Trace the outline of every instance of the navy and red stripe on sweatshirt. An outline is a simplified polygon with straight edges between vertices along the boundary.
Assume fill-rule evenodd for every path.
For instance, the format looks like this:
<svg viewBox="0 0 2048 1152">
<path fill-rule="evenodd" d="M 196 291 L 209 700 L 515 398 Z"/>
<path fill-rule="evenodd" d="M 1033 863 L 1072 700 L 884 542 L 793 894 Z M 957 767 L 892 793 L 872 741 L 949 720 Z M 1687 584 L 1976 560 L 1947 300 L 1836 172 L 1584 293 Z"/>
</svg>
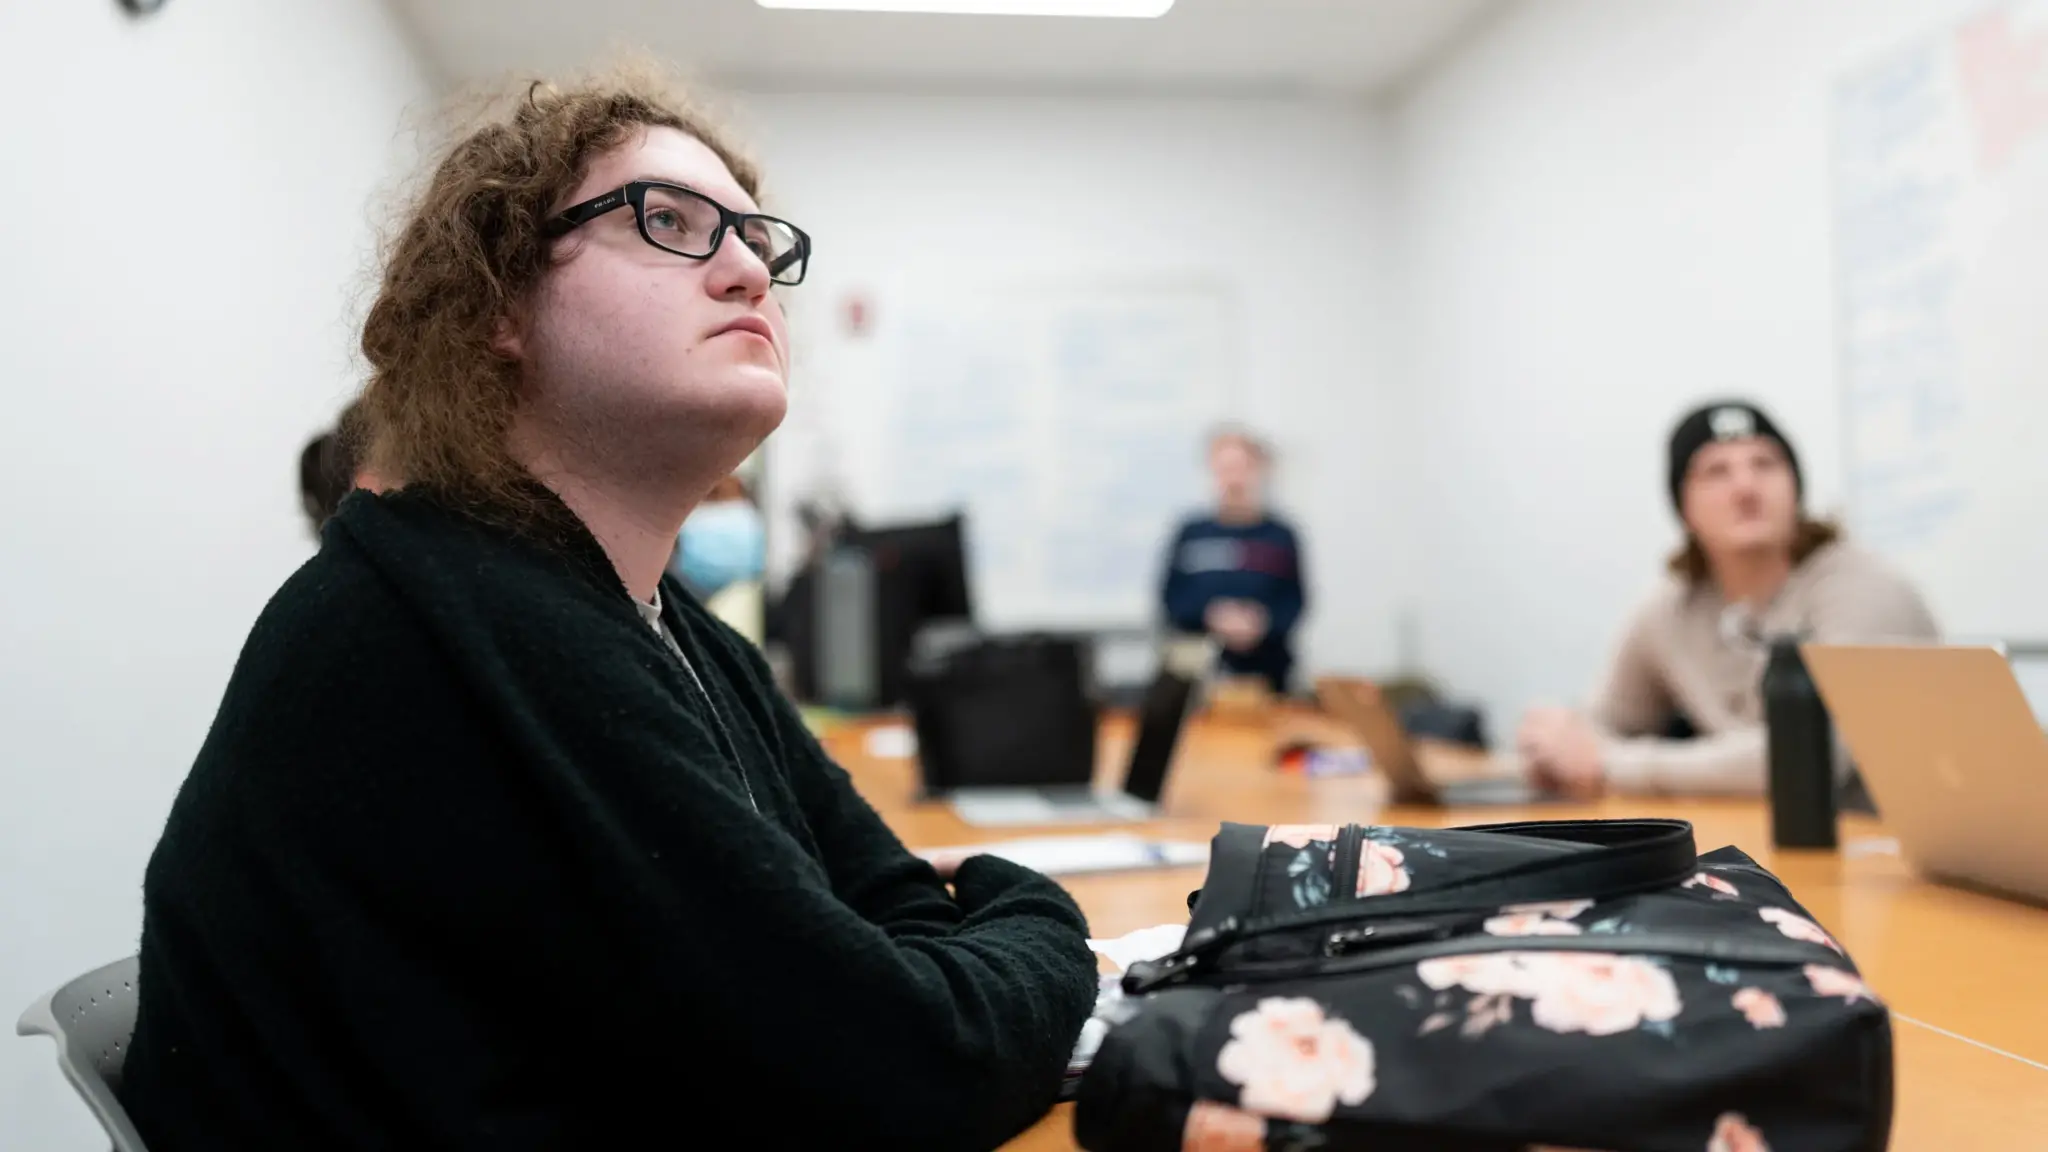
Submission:
<svg viewBox="0 0 2048 1152">
<path fill-rule="evenodd" d="M 1262 605 L 1270 622 L 1265 637 L 1248 652 L 1222 651 L 1223 668 L 1235 674 L 1263 676 L 1277 691 L 1287 691 L 1294 660 L 1291 635 L 1306 605 L 1299 540 L 1291 525 L 1270 515 L 1250 524 L 1228 524 L 1206 515 L 1190 518 L 1179 527 L 1168 554 L 1162 600 L 1167 620 L 1176 630 L 1206 632 L 1205 615 L 1214 600 L 1247 600 Z"/>
</svg>

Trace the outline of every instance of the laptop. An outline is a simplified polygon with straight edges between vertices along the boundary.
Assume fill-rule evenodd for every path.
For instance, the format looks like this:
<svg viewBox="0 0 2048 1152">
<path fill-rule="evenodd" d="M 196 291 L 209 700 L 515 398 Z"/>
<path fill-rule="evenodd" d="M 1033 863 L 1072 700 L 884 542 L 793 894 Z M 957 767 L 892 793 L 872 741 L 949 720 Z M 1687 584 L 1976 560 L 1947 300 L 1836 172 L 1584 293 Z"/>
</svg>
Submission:
<svg viewBox="0 0 2048 1152">
<path fill-rule="evenodd" d="M 2048 904 L 2048 767 L 2048 735 L 2020 680 L 2031 661 L 2014 661 L 1999 645 L 1807 645 L 1801 646 L 1805 663 L 1905 859 L 1932 880 Z"/>
<path fill-rule="evenodd" d="M 1142 822 L 1155 815 L 1195 692 L 1196 680 L 1164 667 L 1148 685 L 1139 709 L 1136 733 L 1120 790 L 1099 792 L 1090 782 L 1057 782 L 1019 787 L 978 787 L 964 780 L 945 790 L 947 802 L 963 822 L 978 827 Z"/>
<path fill-rule="evenodd" d="M 1389 783 L 1391 804 L 1434 807 L 1524 806 L 1565 801 L 1565 797 L 1518 776 L 1491 776 L 1438 783 L 1428 778 L 1398 717 L 1374 682 L 1350 677 L 1322 677 L 1314 684 L 1319 705 L 1358 735 Z"/>
</svg>

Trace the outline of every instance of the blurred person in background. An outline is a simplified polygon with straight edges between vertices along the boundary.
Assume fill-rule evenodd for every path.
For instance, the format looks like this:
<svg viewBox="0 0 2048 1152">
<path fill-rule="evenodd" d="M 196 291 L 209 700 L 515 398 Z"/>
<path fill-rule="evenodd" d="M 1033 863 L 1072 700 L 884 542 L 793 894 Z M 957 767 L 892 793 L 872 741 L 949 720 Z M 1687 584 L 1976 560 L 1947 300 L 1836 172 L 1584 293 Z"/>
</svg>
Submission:
<svg viewBox="0 0 2048 1152">
<path fill-rule="evenodd" d="M 299 453 L 299 503 L 312 527 L 315 539 L 328 523 L 344 497 L 356 490 L 362 469 L 358 407 L 352 403 L 342 413 L 335 426 L 311 439 Z"/>
<path fill-rule="evenodd" d="M 1228 674 L 1257 677 L 1278 695 L 1289 692 L 1294 662 L 1292 637 L 1306 604 L 1300 545 L 1295 530 L 1266 507 L 1266 489 L 1272 459 L 1269 447 L 1244 429 L 1226 428 L 1212 435 L 1207 449 L 1215 497 L 1213 509 L 1185 520 L 1175 533 L 1167 558 L 1162 598 L 1165 617 L 1174 630 L 1212 636 L 1220 647 L 1220 666 Z"/>
<path fill-rule="evenodd" d="M 299 483 L 302 506 L 316 538 L 335 513 L 343 497 L 357 488 L 377 488 L 382 486 L 362 459 L 363 429 L 360 402 L 351 402 L 341 413 L 334 428 L 315 437 L 302 450 L 299 461 Z"/>
<path fill-rule="evenodd" d="M 1760 407 L 1731 399 L 1706 405 L 1682 419 L 1670 436 L 1667 453 L 1667 490 L 1687 537 L 1668 565 L 1672 578 L 1633 617 L 1589 713 L 1551 708 L 1532 710 L 1517 738 L 1527 769 L 1537 781 L 1580 797 L 1604 792 L 1762 794 L 1766 789 L 1767 744 L 1759 685 L 1772 637 L 1791 632 L 1822 643 L 1933 640 L 1939 633 L 1930 611 L 1913 585 L 1874 555 L 1843 542 L 1834 524 L 1807 516 L 1799 460 L 1789 440 Z M 1837 772 L 1846 777 L 1850 768 L 1843 754 Z"/>
<path fill-rule="evenodd" d="M 664 83 L 622 72 L 571 87 L 525 87 L 445 152 L 391 243 L 363 332 L 370 459 L 398 488 L 342 500 L 315 555 L 278 591 L 254 627 L 144 875 L 138 1016 L 121 1096 L 151 1150 L 622 1148 L 646 1143 L 648 1126 L 751 1133 L 759 1145 L 991 1150 L 1032 1124 L 1053 1104 L 1099 983 L 1082 913 L 1052 880 L 992 855 L 935 866 L 908 851 L 773 689 L 761 653 L 712 616 L 665 570 L 688 516 L 783 420 L 790 338 L 775 285 L 803 281 L 810 237 L 758 208 L 756 170 Z"/>
<path fill-rule="evenodd" d="M 720 480 L 685 520 L 668 569 L 716 615 L 757 646 L 764 642 L 764 586 L 766 563 L 766 537 L 764 520 L 743 479 L 734 473 Z"/>
</svg>

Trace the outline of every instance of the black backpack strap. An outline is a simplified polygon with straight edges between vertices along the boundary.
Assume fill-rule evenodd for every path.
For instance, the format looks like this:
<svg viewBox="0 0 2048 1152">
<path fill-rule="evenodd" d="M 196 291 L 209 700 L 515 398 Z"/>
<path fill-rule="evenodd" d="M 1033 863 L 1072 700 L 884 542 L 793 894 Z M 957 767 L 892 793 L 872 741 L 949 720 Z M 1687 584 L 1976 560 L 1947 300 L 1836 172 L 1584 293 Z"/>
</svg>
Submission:
<svg viewBox="0 0 2048 1152">
<path fill-rule="evenodd" d="M 1380 896 L 1311 911 L 1340 919 L 1389 917 L 1497 909 L 1509 905 L 1588 899 L 1600 900 L 1678 885 L 1698 871 L 1698 857 L 1691 824 L 1681 820 L 1621 820 L 1511 823 L 1468 827 L 1455 830 L 1586 845 L 1586 850 L 1536 859 L 1495 872 L 1417 891 Z M 1288 917 L 1268 917 L 1259 922 L 1276 924 Z"/>
<path fill-rule="evenodd" d="M 1421 891 L 1377 896 L 1278 915 L 1253 917 L 1225 914 L 1211 924 L 1192 924 L 1181 949 L 1158 964 L 1184 972 L 1200 966 L 1234 944 L 1263 935 L 1326 925 L 1494 912 L 1505 906 L 1585 899 L 1600 900 L 1676 886 L 1698 871 L 1698 857 L 1691 824 L 1683 820 L 1642 820 L 1509 823 L 1462 828 L 1457 831 L 1488 833 L 1587 845 L 1583 851 L 1547 857 Z M 1214 902 L 1221 909 L 1246 907 L 1219 899 Z M 1231 876 L 1256 872 L 1252 867 L 1230 869 Z M 1407 935 L 1396 932 L 1387 935 L 1388 945 Z M 1212 858 L 1210 877 L 1222 878 Z"/>
</svg>

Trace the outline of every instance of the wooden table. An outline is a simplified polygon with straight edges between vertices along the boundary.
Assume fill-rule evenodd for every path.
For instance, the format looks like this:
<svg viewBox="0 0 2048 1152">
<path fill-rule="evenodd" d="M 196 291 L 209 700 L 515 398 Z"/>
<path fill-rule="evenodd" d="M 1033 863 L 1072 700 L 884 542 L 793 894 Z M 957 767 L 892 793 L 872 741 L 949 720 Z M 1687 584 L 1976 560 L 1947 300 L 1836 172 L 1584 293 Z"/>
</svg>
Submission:
<svg viewBox="0 0 2048 1152">
<path fill-rule="evenodd" d="M 1845 817 L 1840 852 L 1773 852 L 1765 812 L 1758 801 L 1609 799 L 1581 806 L 1478 810 L 1385 808 L 1383 787 L 1373 776 L 1311 779 L 1274 770 L 1275 724 L 1202 720 L 1190 726 L 1158 820 L 1142 827 L 1145 835 L 1206 841 L 1223 819 L 1255 823 L 1364 823 L 1441 826 L 1509 820 L 1664 816 L 1691 820 L 1702 852 L 1732 843 L 1772 870 L 1853 955 L 1866 978 L 1894 1011 L 1898 1092 L 1893 1148 L 1938 1151 L 2048 1149 L 2048 911 L 1916 880 L 1873 820 Z M 889 823 L 915 849 L 1058 831 L 970 829 L 945 807 L 915 803 L 915 763 L 865 755 L 862 727 L 829 735 L 826 744 Z M 1201 868 L 1069 878 L 1064 882 L 1088 915 L 1094 935 L 1106 937 L 1186 918 L 1186 895 L 1202 882 Z M 1010 1146 L 1019 1152 L 1073 1149 L 1070 1108 L 1062 1107 Z M 1461 750 L 1430 746 L 1422 752 L 1431 772 L 1453 775 L 1484 771 L 1484 762 Z M 1128 747 L 1128 727 L 1113 721 L 1105 726 L 1100 764 L 1121 765 Z"/>
</svg>

